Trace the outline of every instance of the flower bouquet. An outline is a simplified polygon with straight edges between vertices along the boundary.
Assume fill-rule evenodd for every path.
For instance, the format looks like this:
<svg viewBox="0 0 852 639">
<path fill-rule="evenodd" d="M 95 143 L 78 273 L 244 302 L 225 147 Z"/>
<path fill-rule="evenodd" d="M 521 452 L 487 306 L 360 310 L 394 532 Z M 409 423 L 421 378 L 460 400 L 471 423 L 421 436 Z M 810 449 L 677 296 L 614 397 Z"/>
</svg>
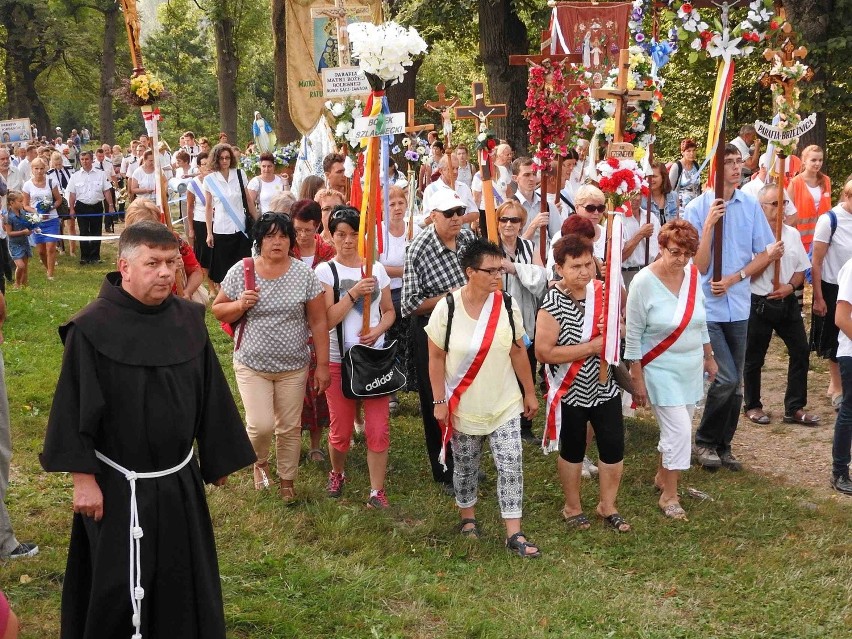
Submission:
<svg viewBox="0 0 852 639">
<path fill-rule="evenodd" d="M 538 65 L 534 65 L 530 70 L 528 93 L 524 115 L 529 121 L 529 142 L 537 147 L 535 157 L 537 161 L 536 168 L 551 165 L 556 150 L 561 155 L 567 154 L 567 146 L 564 139 L 566 130 L 574 130 L 578 104 L 582 98 L 580 92 L 572 96 L 571 85 L 567 76 L 570 72 L 571 66 L 566 62 L 554 62 L 546 58 Z"/>
<path fill-rule="evenodd" d="M 335 141 L 339 148 L 346 148 L 350 150 L 358 149 L 361 145 L 361 140 L 354 136 L 354 119 L 363 115 L 363 104 L 361 100 L 353 97 L 348 97 L 342 100 L 328 101 L 324 105 L 332 126 L 332 133 Z M 348 156 L 352 151 L 347 151 Z"/>
<path fill-rule="evenodd" d="M 418 137 L 412 138 L 403 138 L 402 145 L 405 149 L 404 156 L 410 165 L 415 165 L 424 162 L 428 159 L 428 155 L 427 151 L 428 145 L 426 141 Z M 392 150 L 393 153 L 398 152 Z"/>
<path fill-rule="evenodd" d="M 162 81 L 151 73 L 146 72 L 123 80 L 121 86 L 113 91 L 113 95 L 128 105 L 140 107 L 150 105 L 168 98 L 172 95 L 166 90 Z"/>
<path fill-rule="evenodd" d="M 347 28 L 352 46 L 353 57 L 357 60 L 359 68 L 364 72 L 373 91 L 384 91 L 388 86 L 402 81 L 408 67 L 412 66 L 414 57 L 427 51 L 427 45 L 414 28 L 406 28 L 394 22 L 386 22 L 378 25 L 367 22 L 349 24 Z"/>
<path fill-rule="evenodd" d="M 647 196 L 649 192 L 648 185 L 644 173 L 635 160 L 629 159 L 620 159 L 612 157 L 597 164 L 596 168 L 599 175 L 598 186 L 605 194 L 612 210 L 618 210 L 638 193 Z"/>
</svg>

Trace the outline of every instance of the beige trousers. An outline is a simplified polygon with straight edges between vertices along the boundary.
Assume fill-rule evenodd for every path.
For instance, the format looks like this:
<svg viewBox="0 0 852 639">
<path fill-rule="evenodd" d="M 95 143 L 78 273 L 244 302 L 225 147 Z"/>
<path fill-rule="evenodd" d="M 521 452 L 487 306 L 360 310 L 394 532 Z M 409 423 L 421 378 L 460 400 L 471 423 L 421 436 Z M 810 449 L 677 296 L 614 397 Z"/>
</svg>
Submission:
<svg viewBox="0 0 852 639">
<path fill-rule="evenodd" d="M 298 466 L 301 448 L 301 418 L 308 368 L 272 373 L 259 372 L 234 361 L 235 376 L 245 409 L 246 430 L 257 457 L 258 463 L 268 462 L 273 433 L 276 440 L 277 473 L 280 479 L 295 480 L 298 473 Z"/>
</svg>

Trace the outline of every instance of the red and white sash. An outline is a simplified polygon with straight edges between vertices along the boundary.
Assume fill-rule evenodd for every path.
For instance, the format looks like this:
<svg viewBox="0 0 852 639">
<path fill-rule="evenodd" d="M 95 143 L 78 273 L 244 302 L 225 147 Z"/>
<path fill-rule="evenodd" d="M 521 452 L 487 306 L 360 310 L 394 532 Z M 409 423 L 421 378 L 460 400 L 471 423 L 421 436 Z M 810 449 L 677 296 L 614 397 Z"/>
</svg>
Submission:
<svg viewBox="0 0 852 639">
<path fill-rule="evenodd" d="M 448 414 L 447 421 L 441 424 L 442 432 L 442 444 L 438 460 L 446 471 L 446 448 L 452 435 L 452 416 L 457 408 L 461 397 L 470 386 L 481 368 L 493 342 L 500 316 L 501 309 L 504 305 L 502 293 L 496 290 L 486 300 L 479 317 L 467 351 L 456 372 L 446 376 L 445 384 L 448 407 Z"/>
<path fill-rule="evenodd" d="M 548 383 L 548 390 L 546 400 L 546 420 L 542 444 L 544 454 L 558 450 L 561 427 L 561 402 L 586 360 L 585 358 L 568 363 L 561 364 L 553 374 L 550 366 L 545 365 L 545 370 Z M 587 343 L 599 334 L 597 317 L 599 319 L 603 305 L 603 284 L 598 280 L 592 280 L 586 286 L 586 293 L 587 307 L 584 313 L 584 319 L 581 337 L 578 343 Z M 588 307 L 588 300 L 593 300 L 593 308 Z"/>
<path fill-rule="evenodd" d="M 678 303 L 675 310 L 672 322 L 675 326 L 674 330 L 667 336 L 649 350 L 641 359 L 641 366 L 646 366 L 663 353 L 677 340 L 689 324 L 694 313 L 697 289 L 698 271 L 694 263 L 685 267 L 685 276 L 680 288 L 678 296 Z"/>
</svg>

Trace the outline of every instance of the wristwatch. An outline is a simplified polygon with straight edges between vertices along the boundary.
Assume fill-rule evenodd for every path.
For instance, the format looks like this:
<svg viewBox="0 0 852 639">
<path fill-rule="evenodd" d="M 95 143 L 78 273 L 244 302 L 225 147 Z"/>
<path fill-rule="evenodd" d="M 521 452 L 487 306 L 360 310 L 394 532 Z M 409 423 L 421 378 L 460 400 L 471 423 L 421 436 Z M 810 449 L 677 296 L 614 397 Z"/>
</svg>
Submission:
<svg viewBox="0 0 852 639">
<path fill-rule="evenodd" d="M 747 277 L 747 276 L 744 270 L 740 270 L 739 274 L 740 278 L 741 281 L 746 279 Z"/>
</svg>

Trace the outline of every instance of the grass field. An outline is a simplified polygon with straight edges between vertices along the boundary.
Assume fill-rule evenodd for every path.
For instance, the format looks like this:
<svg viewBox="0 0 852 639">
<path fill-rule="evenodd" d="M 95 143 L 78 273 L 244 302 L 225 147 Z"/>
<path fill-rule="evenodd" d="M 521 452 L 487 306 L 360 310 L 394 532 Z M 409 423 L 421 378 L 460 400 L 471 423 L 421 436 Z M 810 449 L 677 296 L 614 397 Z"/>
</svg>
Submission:
<svg viewBox="0 0 852 639">
<path fill-rule="evenodd" d="M 523 561 L 504 550 L 494 488 L 495 472 L 488 456 L 478 513 L 485 532 L 479 543 L 459 538 L 454 504 L 430 480 L 415 395 L 405 395 L 402 414 L 392 421 L 388 492 L 392 507 L 384 513 L 365 510 L 368 487 L 363 441 L 354 446 L 349 461 L 350 482 L 341 501 L 325 498 L 325 470 L 311 464 L 303 466 L 297 485 L 300 502 L 285 508 L 273 492 L 255 492 L 248 469 L 235 475 L 225 488 L 208 491 L 217 539 L 229 638 L 337 637 L 731 637 L 852 637 L 852 544 L 849 501 L 817 499 L 813 494 L 752 473 L 689 471 L 683 484 L 708 492 L 715 501 L 683 500 L 691 520 L 687 523 L 663 520 L 652 487 L 657 433 L 652 422 L 628 419 L 626 469 L 619 507 L 635 531 L 621 536 L 596 521 L 589 532 L 569 532 L 560 521 L 561 493 L 555 473 L 555 456 L 544 457 L 534 447 L 525 447 L 525 530 L 544 552 L 540 560 Z M 4 352 L 14 448 L 12 479 L 7 501 L 18 538 L 39 543 L 42 552 L 34 559 L 0 563 L 0 584 L 23 621 L 23 638 L 44 639 L 58 636 L 60 599 L 71 516 L 70 477 L 43 473 L 37 460 L 61 359 L 61 346 L 55 329 L 95 295 L 107 266 L 83 268 L 64 256 L 54 282 L 46 282 L 40 265 L 33 263 L 30 290 L 8 293 Z M 229 341 L 211 320 L 210 332 L 230 380 Z M 594 481 L 583 484 L 586 513 L 593 514 L 598 485 Z"/>
</svg>

